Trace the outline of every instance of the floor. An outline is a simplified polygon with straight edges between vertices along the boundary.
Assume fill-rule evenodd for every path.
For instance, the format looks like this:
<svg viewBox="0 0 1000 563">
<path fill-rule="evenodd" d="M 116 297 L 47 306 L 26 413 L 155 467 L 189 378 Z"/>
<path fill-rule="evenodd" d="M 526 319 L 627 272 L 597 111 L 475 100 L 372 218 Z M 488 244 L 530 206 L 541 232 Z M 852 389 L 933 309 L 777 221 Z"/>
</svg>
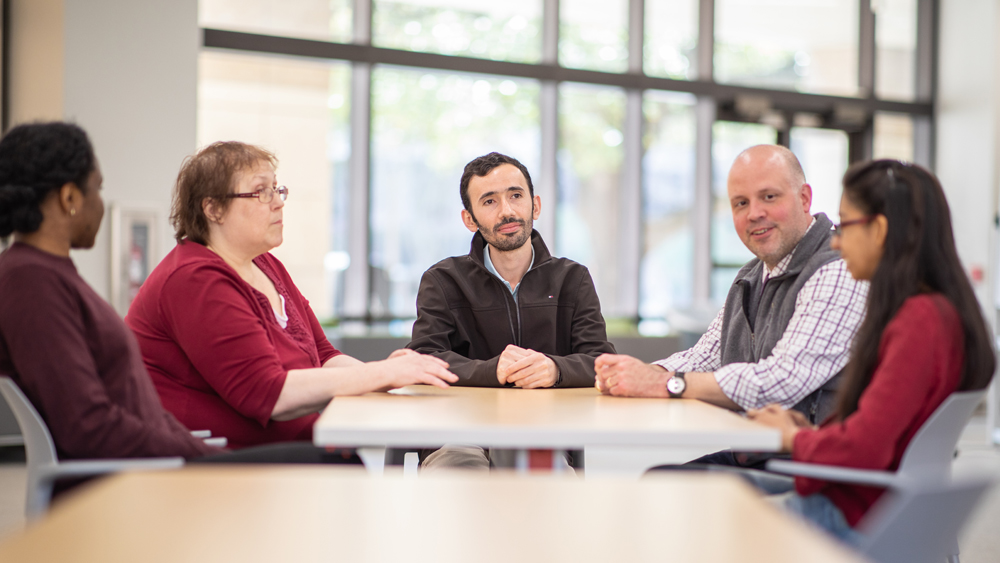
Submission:
<svg viewBox="0 0 1000 563">
<path fill-rule="evenodd" d="M 960 539 L 961 559 L 963 563 L 994 563 L 1000 560 L 1000 534 L 996 533 L 1000 525 L 1000 486 L 996 486 L 984 499 L 964 531 Z M 0 542 L 7 535 L 15 533 L 24 527 L 25 469 L 23 450 L 19 448 L 0 447 Z M 983 420 L 977 417 L 970 422 L 960 443 L 959 454 L 955 462 L 954 475 L 988 472 L 1000 478 L 1000 447 L 987 443 Z"/>
</svg>

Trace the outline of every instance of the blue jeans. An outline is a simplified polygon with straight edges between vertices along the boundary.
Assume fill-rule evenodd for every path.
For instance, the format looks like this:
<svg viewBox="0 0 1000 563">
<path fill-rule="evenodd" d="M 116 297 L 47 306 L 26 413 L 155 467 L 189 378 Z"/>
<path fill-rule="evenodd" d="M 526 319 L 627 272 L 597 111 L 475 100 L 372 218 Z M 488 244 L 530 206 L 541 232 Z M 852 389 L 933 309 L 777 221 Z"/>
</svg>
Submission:
<svg viewBox="0 0 1000 563">
<path fill-rule="evenodd" d="M 803 497 L 794 492 L 776 496 L 775 500 L 787 510 L 801 517 L 832 535 L 843 542 L 853 547 L 860 547 L 864 539 L 864 535 L 852 528 L 847 522 L 842 512 L 827 496 L 818 493 Z"/>
</svg>

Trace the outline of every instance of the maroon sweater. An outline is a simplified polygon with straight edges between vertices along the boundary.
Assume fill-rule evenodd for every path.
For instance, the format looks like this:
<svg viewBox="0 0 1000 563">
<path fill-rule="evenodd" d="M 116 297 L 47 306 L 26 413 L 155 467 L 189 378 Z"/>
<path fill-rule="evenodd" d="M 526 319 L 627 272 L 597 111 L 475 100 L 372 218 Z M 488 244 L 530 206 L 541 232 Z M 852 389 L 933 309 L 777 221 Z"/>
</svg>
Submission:
<svg viewBox="0 0 1000 563">
<path fill-rule="evenodd" d="M 940 404 L 959 386 L 964 360 L 964 334 L 959 316 L 953 305 L 940 294 L 922 294 L 907 299 L 883 332 L 880 343 L 878 363 L 869 385 L 860 398 L 857 410 L 842 421 L 831 420 L 815 431 L 799 431 L 793 443 L 793 460 L 857 468 L 896 471 L 911 439 Z M 849 524 L 854 527 L 884 492 L 882 488 L 833 483 L 798 477 L 795 490 L 801 495 L 824 493 L 840 508 Z"/>
<path fill-rule="evenodd" d="M 144 366 L 135 338 L 112 308 L 90 288 L 78 274 L 71 259 L 52 255 L 25 244 L 16 243 L 0 256 L 0 373 L 11 376 L 46 421 L 60 457 L 67 459 L 180 456 L 191 458 L 222 451 L 192 437 L 186 428 L 164 410 Z"/>
<path fill-rule="evenodd" d="M 187 242 L 177 245 L 152 272 L 139 291 L 125 319 L 138 338 L 144 360 L 164 406 L 189 427 L 211 429 L 214 435 L 227 437 L 229 445 L 236 448 L 281 441 L 310 440 L 317 413 L 286 421 L 274 421 L 270 418 L 289 370 L 319 367 L 339 353 L 329 342 L 312 310 L 279 261 L 268 253 L 254 259 L 285 299 L 288 327 L 282 330 L 266 297 L 246 283 L 222 258 L 201 244 Z"/>
</svg>

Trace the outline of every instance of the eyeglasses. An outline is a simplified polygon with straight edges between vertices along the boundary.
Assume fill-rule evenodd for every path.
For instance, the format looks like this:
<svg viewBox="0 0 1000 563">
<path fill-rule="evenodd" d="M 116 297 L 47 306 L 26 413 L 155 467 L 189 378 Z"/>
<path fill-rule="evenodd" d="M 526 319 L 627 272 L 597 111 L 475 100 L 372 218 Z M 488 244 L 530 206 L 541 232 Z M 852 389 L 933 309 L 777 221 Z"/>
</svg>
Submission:
<svg viewBox="0 0 1000 563">
<path fill-rule="evenodd" d="M 258 198 L 261 203 L 270 203 L 273 199 L 276 192 L 282 201 L 286 201 L 289 191 L 287 187 L 283 186 L 280 186 L 276 188 L 268 187 L 255 192 L 243 193 L 227 194 L 226 198 L 249 198 L 253 197 Z"/>
<path fill-rule="evenodd" d="M 856 219 L 842 222 L 833 226 L 831 230 L 835 236 L 842 236 L 844 227 L 860 224 L 867 224 L 874 220 L 876 216 L 872 215 Z"/>
</svg>

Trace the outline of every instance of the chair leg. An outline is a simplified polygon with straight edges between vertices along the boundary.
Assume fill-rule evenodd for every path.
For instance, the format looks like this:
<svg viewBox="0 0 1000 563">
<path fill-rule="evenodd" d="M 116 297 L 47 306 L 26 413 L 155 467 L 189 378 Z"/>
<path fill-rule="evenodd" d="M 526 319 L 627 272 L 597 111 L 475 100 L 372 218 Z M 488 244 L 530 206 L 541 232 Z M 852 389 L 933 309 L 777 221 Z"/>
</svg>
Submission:
<svg viewBox="0 0 1000 563">
<path fill-rule="evenodd" d="M 33 478 L 29 476 L 27 484 L 25 513 L 28 520 L 33 520 L 42 516 L 47 512 L 51 498 L 54 484 L 51 479 L 47 479 Z"/>
<path fill-rule="evenodd" d="M 953 540 L 951 549 L 948 552 L 947 559 L 947 563 L 960 563 L 959 553 L 960 553 L 957 537 Z"/>
<path fill-rule="evenodd" d="M 404 478 L 412 479 L 418 477 L 419 457 L 418 452 L 408 452 L 404 454 L 404 459 L 403 472 Z"/>
</svg>

